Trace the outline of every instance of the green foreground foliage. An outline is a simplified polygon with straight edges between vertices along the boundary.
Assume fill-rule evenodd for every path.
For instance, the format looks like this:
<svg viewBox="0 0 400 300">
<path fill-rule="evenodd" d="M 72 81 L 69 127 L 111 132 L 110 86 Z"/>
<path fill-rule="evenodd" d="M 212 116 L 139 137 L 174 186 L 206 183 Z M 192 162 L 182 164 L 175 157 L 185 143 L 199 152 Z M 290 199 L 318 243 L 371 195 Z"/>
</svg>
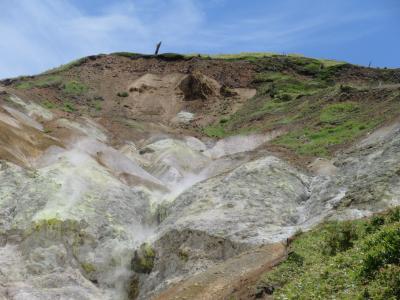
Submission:
<svg viewBox="0 0 400 300">
<path fill-rule="evenodd" d="M 257 288 L 274 287 L 274 299 L 372 299 L 391 300 L 400 299 L 400 207 L 383 214 L 368 219 L 340 222 L 332 222 L 322 225 L 307 233 L 301 233 L 296 237 L 291 246 L 292 250 L 287 260 L 275 268 L 272 272 L 266 273 L 259 283 Z"/>
</svg>

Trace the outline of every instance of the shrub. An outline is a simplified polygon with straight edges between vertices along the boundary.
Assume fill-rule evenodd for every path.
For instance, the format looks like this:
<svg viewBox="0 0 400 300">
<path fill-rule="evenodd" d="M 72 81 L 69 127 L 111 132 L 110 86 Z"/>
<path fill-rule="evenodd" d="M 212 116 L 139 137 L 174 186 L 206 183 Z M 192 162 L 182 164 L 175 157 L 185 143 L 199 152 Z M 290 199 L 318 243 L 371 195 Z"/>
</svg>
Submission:
<svg viewBox="0 0 400 300">
<path fill-rule="evenodd" d="M 391 299 L 395 300 L 396 299 L 400 299 L 400 267 L 393 265 L 389 265 L 383 268 L 382 268 L 376 279 L 376 281 L 369 285 L 369 292 L 368 290 L 369 299 L 386 300 Z"/>
<path fill-rule="evenodd" d="M 102 109 L 102 102 L 100 101 L 95 101 L 94 106 L 95 110 L 97 111 L 101 111 Z"/>
<path fill-rule="evenodd" d="M 42 102 L 42 106 L 43 106 L 48 109 L 53 109 L 55 108 L 55 104 L 47 100 Z"/>
<path fill-rule="evenodd" d="M 340 91 L 344 93 L 350 93 L 355 90 L 353 87 L 346 85 L 340 85 Z"/>
<path fill-rule="evenodd" d="M 400 224 L 395 223 L 391 225 L 384 228 L 371 236 L 365 243 L 362 250 L 365 252 L 365 256 L 362 262 L 362 266 L 360 272 L 360 277 L 373 277 L 377 270 L 385 265 L 390 264 L 400 264 Z"/>
<path fill-rule="evenodd" d="M 390 213 L 388 215 L 388 221 L 389 223 L 400 222 L 400 207 L 398 207 L 390 211 Z"/>
<path fill-rule="evenodd" d="M 289 254 L 288 259 L 287 258 L 288 263 L 291 263 L 296 265 L 300 267 L 301 266 L 303 266 L 304 262 L 304 257 L 295 252 L 293 252 Z"/>
<path fill-rule="evenodd" d="M 126 92 L 118 92 L 117 95 L 119 97 L 127 97 L 130 95 Z"/>
<path fill-rule="evenodd" d="M 219 122 L 221 124 L 227 123 L 229 120 L 228 118 L 221 118 Z"/>
<path fill-rule="evenodd" d="M 326 229 L 326 235 L 324 241 L 322 250 L 324 254 L 330 255 L 332 256 L 337 254 L 337 253 L 345 251 L 349 249 L 353 246 L 353 242 L 358 238 L 355 228 L 350 222 L 338 223 L 340 222 L 335 222 L 328 225 Z"/>
<path fill-rule="evenodd" d="M 88 87 L 81 83 L 77 81 L 69 81 L 63 85 L 63 91 L 68 94 L 73 95 L 80 95 L 84 93 L 88 90 Z"/>
<path fill-rule="evenodd" d="M 279 95 L 277 98 L 282 102 L 287 102 L 292 100 L 292 96 L 288 94 L 281 94 L 283 95 Z"/>
<path fill-rule="evenodd" d="M 73 103 L 69 102 L 65 102 L 63 106 L 62 110 L 66 112 L 72 112 L 76 111 L 76 109 Z"/>
</svg>

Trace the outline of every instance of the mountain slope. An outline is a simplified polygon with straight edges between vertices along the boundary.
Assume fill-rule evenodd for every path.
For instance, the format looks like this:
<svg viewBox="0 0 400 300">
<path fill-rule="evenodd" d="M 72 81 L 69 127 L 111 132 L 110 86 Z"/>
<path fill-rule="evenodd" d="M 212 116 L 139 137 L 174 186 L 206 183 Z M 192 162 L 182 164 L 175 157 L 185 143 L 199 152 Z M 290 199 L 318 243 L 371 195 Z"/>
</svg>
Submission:
<svg viewBox="0 0 400 300">
<path fill-rule="evenodd" d="M 363 218 L 399 205 L 400 70 L 373 69 L 342 63 L 295 56 L 265 55 L 230 56 L 215 58 L 169 54 L 156 57 L 127 53 L 88 57 L 36 76 L 2 80 L 0 87 L 0 262 L 0 299 L 49 299 L 60 298 L 85 299 L 169 299 L 189 296 L 193 299 L 223 299 L 230 296 L 254 298 L 255 294 L 234 293 L 256 282 L 259 275 L 288 256 L 286 240 L 300 230 L 306 231 L 325 221 Z M 222 280 L 215 280 L 215 273 L 221 274 Z M 230 274 L 236 265 L 238 274 Z"/>
</svg>

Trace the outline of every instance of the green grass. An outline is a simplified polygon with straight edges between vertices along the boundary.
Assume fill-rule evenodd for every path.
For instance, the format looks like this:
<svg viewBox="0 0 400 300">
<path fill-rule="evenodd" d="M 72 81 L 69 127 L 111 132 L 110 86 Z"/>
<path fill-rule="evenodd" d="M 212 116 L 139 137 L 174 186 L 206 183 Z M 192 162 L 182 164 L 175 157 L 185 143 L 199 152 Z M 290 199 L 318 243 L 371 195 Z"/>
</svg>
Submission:
<svg viewBox="0 0 400 300">
<path fill-rule="evenodd" d="M 69 70 L 74 67 L 80 66 L 81 65 L 86 61 L 86 57 L 82 57 L 84 58 L 77 59 L 66 64 L 64 64 L 60 66 L 49 70 L 43 73 L 44 74 L 49 74 L 63 72 Z"/>
<path fill-rule="evenodd" d="M 216 122 L 205 127 L 202 131 L 206 135 L 219 138 L 231 135 L 254 132 L 262 132 L 281 128 L 285 129 L 289 128 L 288 132 L 272 141 L 273 144 L 289 149 L 299 155 L 329 157 L 342 146 L 349 144 L 394 116 L 399 109 L 399 102 L 395 100 L 395 92 L 386 95 L 384 100 L 375 101 L 373 91 L 357 88 L 357 86 L 337 85 L 330 85 L 324 80 L 319 79 L 319 74 L 309 75 L 305 78 L 286 72 L 267 71 L 257 74 L 253 81 L 257 88 L 257 95 L 248 101 L 236 112 L 228 116 L 225 122 Z M 295 58 L 298 65 L 302 68 L 315 64 L 315 60 Z M 333 69 L 337 71 L 337 66 L 332 66 Z M 370 109 L 372 104 L 375 109 Z M 326 73 L 331 74 L 332 70 Z"/>
<path fill-rule="evenodd" d="M 74 80 L 70 81 L 69 81 L 63 84 L 62 89 L 63 87 L 63 92 L 69 95 L 79 95 L 83 94 L 88 91 L 88 87 L 82 83 L 78 81 Z"/>
<path fill-rule="evenodd" d="M 363 122 L 356 120 L 350 120 L 338 125 L 325 125 L 318 128 L 306 127 L 306 128 L 290 132 L 278 138 L 273 141 L 274 144 L 286 147 L 301 155 L 329 157 L 331 147 L 350 142 L 372 128 L 376 127 L 380 120 L 372 120 Z"/>
<path fill-rule="evenodd" d="M 63 105 L 62 109 L 63 111 L 71 113 L 77 110 L 78 109 L 76 109 L 74 104 L 70 102 L 64 102 Z"/>
<path fill-rule="evenodd" d="M 158 58 L 160 59 L 173 61 L 174 60 L 180 60 L 185 59 L 190 57 L 192 56 L 187 56 L 176 53 L 161 53 L 157 56 L 152 54 L 145 54 L 126 52 L 114 52 L 116 53 L 112 53 L 112 55 L 126 57 L 131 59 L 146 58 L 144 59 L 154 58 Z"/>
<path fill-rule="evenodd" d="M 16 88 L 19 89 L 26 90 L 24 89 L 29 89 L 37 87 L 38 88 L 44 88 L 48 87 L 59 86 L 62 82 L 62 77 L 60 76 L 50 75 L 48 76 L 40 76 L 34 79 L 30 80 L 24 80 L 16 84 Z"/>
<path fill-rule="evenodd" d="M 356 114 L 359 109 L 359 105 L 357 103 L 351 102 L 340 102 L 342 103 L 337 103 L 325 106 L 322 110 L 320 116 L 320 121 L 325 123 L 336 124 L 340 123 L 347 119 L 352 117 L 352 114 Z"/>
<path fill-rule="evenodd" d="M 221 124 L 217 124 L 219 125 L 211 125 L 204 128 L 203 129 L 203 133 L 208 136 L 211 137 L 221 138 L 226 136 L 227 134 Z"/>
<path fill-rule="evenodd" d="M 95 100 L 94 107 L 96 111 L 101 111 L 102 109 L 102 101 L 97 100 L 96 102 Z"/>
<path fill-rule="evenodd" d="M 324 84 L 311 80 L 303 82 L 293 77 L 292 75 L 280 72 L 262 72 L 257 75 L 254 81 L 258 86 L 257 95 L 253 98 L 247 101 L 242 108 L 228 118 L 225 122 L 219 122 L 203 128 L 203 133 L 212 137 L 223 137 L 229 135 L 241 134 L 247 132 L 256 132 L 272 128 L 278 124 L 282 125 L 284 123 L 288 124 L 294 122 L 298 113 L 297 107 L 301 105 L 304 101 L 301 97 L 313 95 L 327 87 Z M 280 122 L 281 118 L 284 121 Z"/>
<path fill-rule="evenodd" d="M 284 59 L 288 61 L 302 66 L 301 70 L 305 73 L 309 75 L 314 75 L 319 73 L 323 69 L 332 67 L 339 66 L 346 64 L 345 62 L 325 59 L 314 59 L 308 58 L 300 54 L 295 54 L 291 53 L 287 54 L 282 54 L 270 52 L 241 52 L 243 53 L 231 54 L 215 54 L 211 55 L 203 54 L 190 54 L 185 56 L 189 57 L 193 57 L 195 56 L 205 58 L 217 59 L 221 59 L 233 61 L 240 60 L 255 61 L 259 61 L 266 58 L 273 58 L 275 57 Z"/>
<path fill-rule="evenodd" d="M 56 107 L 57 106 L 53 103 L 47 100 L 44 101 L 43 102 L 42 100 L 41 105 L 44 107 L 48 109 L 55 109 Z"/>
<path fill-rule="evenodd" d="M 322 225 L 309 232 L 298 234 L 291 246 L 292 252 L 287 260 L 278 266 L 271 272 L 266 273 L 258 284 L 258 289 L 267 286 L 275 288 L 274 299 L 391 299 L 400 299 L 400 209 L 396 208 L 385 214 L 362 220 L 342 222 L 333 222 Z"/>
</svg>

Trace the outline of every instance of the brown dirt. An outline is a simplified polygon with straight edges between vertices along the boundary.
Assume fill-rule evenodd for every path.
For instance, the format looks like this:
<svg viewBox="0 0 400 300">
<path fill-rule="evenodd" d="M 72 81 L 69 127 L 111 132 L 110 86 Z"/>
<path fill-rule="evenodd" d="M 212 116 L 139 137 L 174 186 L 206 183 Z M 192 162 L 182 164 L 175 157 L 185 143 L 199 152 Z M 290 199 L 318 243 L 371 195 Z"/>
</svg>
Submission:
<svg viewBox="0 0 400 300">
<path fill-rule="evenodd" d="M 12 162 L 19 165 L 30 166 L 32 161 L 39 156 L 49 147 L 53 145 L 61 146 L 57 140 L 34 128 L 18 123 L 19 128 L 6 123 L 0 119 L 0 159 Z M 7 115 L 7 112 L 2 109 L 0 109 L 1 114 Z"/>
<path fill-rule="evenodd" d="M 207 270 L 171 287 L 154 298 L 153 300 L 167 300 L 171 299 L 190 300 L 204 300 L 235 299 L 239 300 L 251 299 L 255 299 L 254 291 L 247 288 L 252 285 L 258 280 L 260 275 L 286 258 L 286 246 L 278 242 L 277 244 L 267 245 L 245 252 L 222 263 L 216 265 Z"/>
<path fill-rule="evenodd" d="M 122 139 L 121 132 L 130 136 L 129 130 L 134 129 L 136 136 L 144 137 L 143 130 L 136 130 L 140 128 L 147 128 L 150 123 L 170 133 L 191 132 L 192 135 L 198 135 L 194 129 L 212 123 L 222 115 L 231 113 L 236 110 L 250 97 L 254 95 L 255 90 L 250 88 L 255 72 L 256 66 L 248 62 L 232 62 L 220 60 L 208 60 L 196 58 L 188 60 L 166 61 L 154 58 L 148 59 L 143 58 L 135 59 L 115 55 L 97 56 L 76 67 L 58 72 L 36 76 L 25 80 L 34 80 L 51 76 L 61 76 L 64 82 L 73 80 L 83 83 L 89 88 L 88 92 L 81 95 L 67 95 L 59 85 L 43 87 L 35 87 L 27 90 L 15 89 L 12 84 L 19 81 L 6 81 L 8 91 L 22 98 L 28 98 L 38 103 L 46 100 L 55 104 L 59 108 L 59 118 L 64 116 L 68 118 L 81 115 L 89 115 L 94 118 L 100 119 L 102 124 L 118 137 Z M 186 110 L 195 113 L 196 120 L 190 125 L 182 124 L 174 124 L 170 121 L 180 110 Z M 73 113 L 62 112 L 63 105 L 66 101 L 73 104 L 78 110 Z M 116 94 L 124 92 L 128 93 L 128 97 L 120 97 Z M 95 103 L 102 106 L 100 111 L 95 109 Z"/>
</svg>

